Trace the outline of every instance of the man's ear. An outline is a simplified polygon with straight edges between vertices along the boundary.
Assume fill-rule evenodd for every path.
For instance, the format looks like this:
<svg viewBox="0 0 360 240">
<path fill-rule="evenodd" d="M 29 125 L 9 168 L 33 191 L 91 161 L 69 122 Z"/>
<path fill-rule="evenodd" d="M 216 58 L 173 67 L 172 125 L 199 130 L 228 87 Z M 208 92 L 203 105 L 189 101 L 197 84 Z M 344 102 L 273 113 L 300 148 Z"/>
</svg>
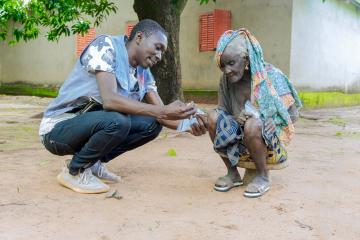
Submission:
<svg viewBox="0 0 360 240">
<path fill-rule="evenodd" d="M 139 45 L 143 38 L 143 33 L 139 31 L 140 32 L 136 32 L 135 37 L 135 41 L 137 45 Z"/>
</svg>

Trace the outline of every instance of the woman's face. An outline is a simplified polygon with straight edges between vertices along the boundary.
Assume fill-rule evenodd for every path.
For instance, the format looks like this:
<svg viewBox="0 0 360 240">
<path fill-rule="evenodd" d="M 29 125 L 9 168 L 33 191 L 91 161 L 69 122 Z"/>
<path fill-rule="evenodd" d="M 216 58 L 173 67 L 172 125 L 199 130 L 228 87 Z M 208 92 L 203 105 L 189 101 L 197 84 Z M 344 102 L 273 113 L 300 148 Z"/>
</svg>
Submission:
<svg viewBox="0 0 360 240">
<path fill-rule="evenodd" d="M 246 57 L 242 57 L 242 55 L 241 54 L 237 54 L 234 52 L 228 52 L 227 53 L 226 48 L 220 60 L 221 68 L 220 68 L 222 72 L 226 75 L 226 77 L 230 82 L 234 83 L 240 81 L 244 75 L 245 69 L 247 62 Z"/>
</svg>

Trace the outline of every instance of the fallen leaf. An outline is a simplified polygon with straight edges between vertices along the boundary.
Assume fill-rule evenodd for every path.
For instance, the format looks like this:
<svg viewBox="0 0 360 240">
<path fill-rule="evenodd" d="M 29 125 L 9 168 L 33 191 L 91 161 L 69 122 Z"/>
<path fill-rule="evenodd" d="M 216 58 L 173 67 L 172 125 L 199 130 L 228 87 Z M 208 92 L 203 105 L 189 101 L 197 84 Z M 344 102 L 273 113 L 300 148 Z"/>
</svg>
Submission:
<svg viewBox="0 0 360 240">
<path fill-rule="evenodd" d="M 177 156 L 176 150 L 171 148 L 170 148 L 167 153 L 167 155 L 173 157 Z"/>
</svg>

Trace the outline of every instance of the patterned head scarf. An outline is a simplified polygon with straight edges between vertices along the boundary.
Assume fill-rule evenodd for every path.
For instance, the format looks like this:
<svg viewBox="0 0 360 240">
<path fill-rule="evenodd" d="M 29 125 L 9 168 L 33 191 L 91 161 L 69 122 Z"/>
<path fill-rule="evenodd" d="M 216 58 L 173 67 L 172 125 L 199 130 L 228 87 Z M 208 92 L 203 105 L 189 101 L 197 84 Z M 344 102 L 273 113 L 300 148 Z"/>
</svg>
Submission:
<svg viewBox="0 0 360 240">
<path fill-rule="evenodd" d="M 240 32 L 240 30 L 227 30 L 227 31 L 223 33 L 217 44 L 215 57 L 216 63 L 219 68 L 221 67 L 220 61 L 223 53 L 225 49 L 235 38 L 239 38 L 239 42 L 240 46 L 238 46 L 243 56 L 248 56 L 248 53 L 246 39 L 243 32 Z"/>
<path fill-rule="evenodd" d="M 220 63 L 221 57 L 226 47 L 237 37 L 241 37 L 243 41 L 241 48 L 246 48 L 245 50 L 249 58 L 251 75 L 252 80 L 251 87 L 251 101 L 254 106 L 258 108 L 262 119 L 265 120 L 272 117 L 277 127 L 276 131 L 278 136 L 284 143 L 288 143 L 291 139 L 294 133 L 294 128 L 287 109 L 290 106 L 295 103 L 299 107 L 302 105 L 295 90 L 285 75 L 279 70 L 276 71 L 276 75 L 271 74 L 277 78 L 281 77 L 286 86 L 289 90 L 290 94 L 287 94 L 286 98 L 281 98 L 275 89 L 272 82 L 273 82 L 268 75 L 269 70 L 275 71 L 271 67 L 265 65 L 262 48 L 257 40 L 249 31 L 244 28 L 236 30 L 229 30 L 223 33 L 218 42 L 215 57 L 217 65 L 220 69 Z"/>
</svg>

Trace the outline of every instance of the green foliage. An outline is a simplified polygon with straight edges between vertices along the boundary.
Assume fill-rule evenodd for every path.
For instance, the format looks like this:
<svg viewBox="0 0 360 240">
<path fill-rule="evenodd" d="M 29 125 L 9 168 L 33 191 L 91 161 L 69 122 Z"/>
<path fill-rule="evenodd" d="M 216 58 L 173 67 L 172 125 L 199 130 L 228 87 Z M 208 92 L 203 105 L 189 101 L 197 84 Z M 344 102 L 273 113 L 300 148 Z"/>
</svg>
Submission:
<svg viewBox="0 0 360 240">
<path fill-rule="evenodd" d="M 47 39 L 51 41 L 58 40 L 62 35 L 67 36 L 78 33 L 85 34 L 90 27 L 91 21 L 88 19 L 92 19 L 94 26 L 98 26 L 103 21 L 105 17 L 116 11 L 117 7 L 114 3 L 107 0 L 94 0 L 90 1 L 86 0 L 0 0 L 0 42 L 9 39 L 9 44 L 13 44 L 22 40 L 27 41 L 31 39 L 35 39 L 40 33 L 40 27 L 45 27 L 47 30 Z"/>
<path fill-rule="evenodd" d="M 208 4 L 209 0 L 198 0 L 200 3 L 200 5 L 204 4 Z M 216 2 L 216 0 L 213 0 L 213 2 Z"/>
</svg>

